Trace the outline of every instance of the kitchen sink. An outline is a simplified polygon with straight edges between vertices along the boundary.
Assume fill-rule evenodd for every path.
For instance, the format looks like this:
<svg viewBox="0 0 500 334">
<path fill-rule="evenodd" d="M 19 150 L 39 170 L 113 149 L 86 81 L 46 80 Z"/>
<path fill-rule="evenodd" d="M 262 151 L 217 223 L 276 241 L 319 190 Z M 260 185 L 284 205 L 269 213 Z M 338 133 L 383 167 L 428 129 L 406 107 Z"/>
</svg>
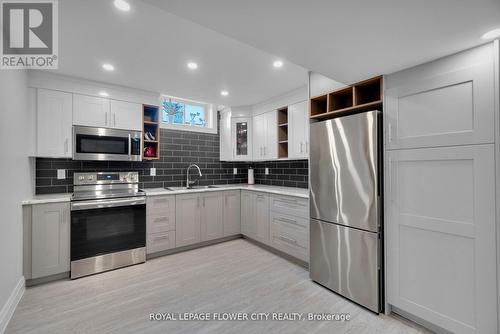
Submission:
<svg viewBox="0 0 500 334">
<path fill-rule="evenodd" d="M 168 187 L 164 189 L 166 189 L 171 191 L 188 190 L 196 190 L 203 189 L 218 188 L 218 187 L 213 185 L 210 185 L 206 186 L 194 186 L 187 188 L 189 187 Z"/>
</svg>

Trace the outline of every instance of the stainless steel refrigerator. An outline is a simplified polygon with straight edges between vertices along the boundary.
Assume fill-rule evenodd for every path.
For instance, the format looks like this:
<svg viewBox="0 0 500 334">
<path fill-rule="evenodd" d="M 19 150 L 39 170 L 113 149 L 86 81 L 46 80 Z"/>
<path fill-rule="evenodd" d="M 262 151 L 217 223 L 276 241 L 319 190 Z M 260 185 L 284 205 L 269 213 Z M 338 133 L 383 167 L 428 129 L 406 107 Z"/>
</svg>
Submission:
<svg viewBox="0 0 500 334">
<path fill-rule="evenodd" d="M 310 133 L 310 278 L 316 282 L 377 313 L 383 308 L 382 229 L 381 152 L 381 114 L 378 110 L 361 113 L 310 124 Z"/>
</svg>

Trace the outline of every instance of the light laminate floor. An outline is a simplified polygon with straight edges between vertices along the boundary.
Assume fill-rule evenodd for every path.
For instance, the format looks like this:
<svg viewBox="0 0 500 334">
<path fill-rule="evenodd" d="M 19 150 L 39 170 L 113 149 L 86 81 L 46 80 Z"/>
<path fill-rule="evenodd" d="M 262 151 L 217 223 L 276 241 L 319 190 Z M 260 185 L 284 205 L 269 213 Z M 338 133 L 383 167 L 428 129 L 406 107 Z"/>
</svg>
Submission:
<svg viewBox="0 0 500 334">
<path fill-rule="evenodd" d="M 391 333 L 429 333 L 416 325 L 398 318 L 374 314 L 310 281 L 306 270 L 243 239 L 239 239 L 219 244 L 151 260 L 144 264 L 121 269 L 72 281 L 68 280 L 59 281 L 27 289 L 5 333 L 242 333 L 348 333 L 352 334 Z M 149 321 L 149 315 L 156 312 L 168 313 L 201 312 L 244 312 L 349 313 L 352 320 L 343 322 L 325 321 Z"/>
</svg>

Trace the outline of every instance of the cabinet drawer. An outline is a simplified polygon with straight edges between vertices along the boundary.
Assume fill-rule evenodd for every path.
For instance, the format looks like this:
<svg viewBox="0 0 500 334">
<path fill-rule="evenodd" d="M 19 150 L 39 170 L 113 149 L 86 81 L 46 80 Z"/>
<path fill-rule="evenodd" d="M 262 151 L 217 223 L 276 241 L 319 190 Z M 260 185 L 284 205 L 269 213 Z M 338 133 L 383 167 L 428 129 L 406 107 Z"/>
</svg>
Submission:
<svg viewBox="0 0 500 334">
<path fill-rule="evenodd" d="M 170 249 L 175 247 L 175 231 L 171 231 L 167 232 L 163 232 L 151 234 L 147 234 L 147 244 L 146 242 L 147 250 L 147 254 L 158 252 Z"/>
<path fill-rule="evenodd" d="M 273 195 L 271 198 L 271 211 L 300 217 L 305 218 L 309 218 L 308 203 L 309 203 L 308 199 L 289 196 L 281 196 Z"/>
<path fill-rule="evenodd" d="M 309 221 L 306 219 L 284 215 L 271 213 L 271 220 L 270 237 L 271 246 L 304 261 L 308 262 L 309 236 Z"/>
<path fill-rule="evenodd" d="M 171 231 L 175 230 L 175 211 L 173 211 L 163 214 L 155 214 L 147 215 L 147 232 L 148 234 L 160 232 L 164 232 Z"/>
<path fill-rule="evenodd" d="M 160 215 L 173 212 L 175 216 L 175 195 L 169 196 L 156 196 L 147 198 L 147 215 Z"/>
</svg>

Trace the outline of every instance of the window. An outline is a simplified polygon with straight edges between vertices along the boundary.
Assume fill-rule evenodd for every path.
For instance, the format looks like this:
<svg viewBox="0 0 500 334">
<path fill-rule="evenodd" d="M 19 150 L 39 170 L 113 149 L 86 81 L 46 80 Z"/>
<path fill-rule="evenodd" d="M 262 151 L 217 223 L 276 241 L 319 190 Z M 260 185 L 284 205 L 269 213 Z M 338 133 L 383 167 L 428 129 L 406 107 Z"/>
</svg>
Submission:
<svg viewBox="0 0 500 334">
<path fill-rule="evenodd" d="M 162 127 L 182 130 L 203 132 L 216 133 L 216 117 L 214 116 L 213 105 L 208 104 L 165 96 L 161 100 L 162 120 Z"/>
</svg>

